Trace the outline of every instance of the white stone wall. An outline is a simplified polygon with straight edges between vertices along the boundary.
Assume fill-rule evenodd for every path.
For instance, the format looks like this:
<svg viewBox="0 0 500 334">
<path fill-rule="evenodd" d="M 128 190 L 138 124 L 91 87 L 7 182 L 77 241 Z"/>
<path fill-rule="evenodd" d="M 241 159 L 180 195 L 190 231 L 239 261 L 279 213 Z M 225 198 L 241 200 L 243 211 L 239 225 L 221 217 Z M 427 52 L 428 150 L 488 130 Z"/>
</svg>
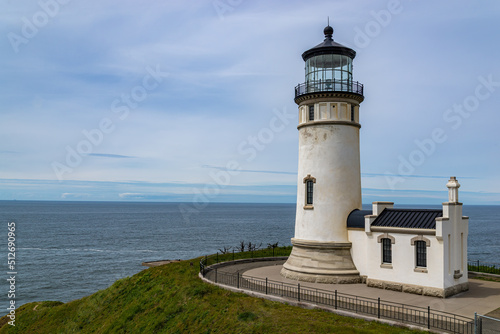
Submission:
<svg viewBox="0 0 500 334">
<path fill-rule="evenodd" d="M 382 232 L 374 232 L 368 234 L 361 230 L 349 230 L 349 238 L 352 243 L 352 255 L 353 261 L 361 275 L 366 275 L 369 279 L 373 279 L 390 282 L 408 284 L 443 289 L 444 287 L 442 258 L 444 257 L 442 243 L 437 240 L 435 236 L 429 235 L 421 235 L 430 241 L 430 247 L 427 247 L 427 267 L 423 270 L 416 267 L 416 247 L 411 245 L 411 239 L 418 236 L 417 234 L 395 233 L 391 231 L 388 235 L 394 237 L 395 242 L 392 246 L 392 264 L 382 264 L 382 243 L 378 242 L 378 238 L 386 234 Z"/>
<path fill-rule="evenodd" d="M 335 242 L 347 242 L 347 231 L 345 223 L 350 212 L 357 208 L 361 208 L 361 190 L 359 140 L 359 128 L 355 126 L 336 124 L 323 124 L 319 123 L 312 126 L 300 127 L 299 132 L 299 157 L 297 203 L 295 238 L 307 240 Z M 306 189 L 304 179 L 309 175 L 315 178 L 313 207 L 305 210 Z"/>
<path fill-rule="evenodd" d="M 356 229 L 348 229 L 348 240 L 352 243 L 351 250 L 351 256 L 354 263 L 361 276 L 369 276 L 368 266 L 368 262 L 372 261 L 372 257 L 368 250 L 369 249 L 368 245 L 371 241 L 370 240 L 370 236 L 366 234 L 364 230 Z"/>
<path fill-rule="evenodd" d="M 408 292 L 439 295 L 440 290 L 443 295 L 448 296 L 468 289 L 467 262 L 468 217 L 462 217 L 462 204 L 457 202 L 458 198 L 456 191 L 450 191 L 450 202 L 443 203 L 443 217 L 436 218 L 436 229 L 427 231 L 409 228 L 371 227 L 371 223 L 375 220 L 376 214 L 380 214 L 384 207 L 392 207 L 392 203 L 384 202 L 373 202 L 373 215 L 365 216 L 365 229 L 348 229 L 348 239 L 352 244 L 351 253 L 354 264 L 361 275 L 366 276 L 368 282 L 375 281 L 375 286 L 388 288 L 386 284 L 392 289 L 401 288 L 404 292 L 406 287 Z M 424 269 L 416 267 L 416 246 L 412 244 L 412 240 L 423 240 L 428 243 L 427 252 L 427 265 Z M 395 240 L 392 246 L 392 264 L 382 264 L 382 244 L 380 239 L 385 237 Z"/>
<path fill-rule="evenodd" d="M 445 289 L 446 288 L 459 284 L 467 283 L 467 249 L 468 227 L 468 217 L 462 217 L 462 203 L 443 203 L 443 218 L 436 219 L 436 237 L 442 241 L 444 252 L 444 274 L 443 276 Z"/>
</svg>

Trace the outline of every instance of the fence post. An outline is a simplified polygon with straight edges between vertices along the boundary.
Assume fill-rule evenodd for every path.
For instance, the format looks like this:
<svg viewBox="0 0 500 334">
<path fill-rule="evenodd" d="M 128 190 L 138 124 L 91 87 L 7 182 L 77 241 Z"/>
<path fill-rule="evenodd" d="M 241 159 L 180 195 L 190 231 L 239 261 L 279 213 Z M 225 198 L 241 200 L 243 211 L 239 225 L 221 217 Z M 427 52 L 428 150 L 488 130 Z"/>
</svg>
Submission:
<svg viewBox="0 0 500 334">
<path fill-rule="evenodd" d="M 217 251 L 216 258 L 216 263 L 219 263 L 218 257 L 218 253 Z"/>
<path fill-rule="evenodd" d="M 428 306 L 428 329 L 430 329 L 430 306 Z"/>
<path fill-rule="evenodd" d="M 298 300 L 300 303 L 300 283 L 298 283 Z"/>
<path fill-rule="evenodd" d="M 232 251 L 232 259 L 234 262 L 234 248 Z"/>
<path fill-rule="evenodd" d="M 217 283 L 217 268 L 215 268 L 215 283 Z"/>
<path fill-rule="evenodd" d="M 266 281 L 265 292 L 267 296 L 268 293 L 268 279 L 266 276 Z"/>
<path fill-rule="evenodd" d="M 336 310 L 337 308 L 337 290 L 335 290 L 335 304 L 334 302 L 335 306 L 334 306 Z"/>
<path fill-rule="evenodd" d="M 477 334 L 477 312 L 475 312 L 474 315 L 474 323 L 473 321 L 474 327 L 474 334 Z"/>
<path fill-rule="evenodd" d="M 237 272 L 237 287 L 239 290 L 239 284 L 240 286 L 239 282 L 240 284 L 240 279 L 239 272 Z"/>
<path fill-rule="evenodd" d="M 380 297 L 378 297 L 378 317 L 380 320 Z"/>
</svg>

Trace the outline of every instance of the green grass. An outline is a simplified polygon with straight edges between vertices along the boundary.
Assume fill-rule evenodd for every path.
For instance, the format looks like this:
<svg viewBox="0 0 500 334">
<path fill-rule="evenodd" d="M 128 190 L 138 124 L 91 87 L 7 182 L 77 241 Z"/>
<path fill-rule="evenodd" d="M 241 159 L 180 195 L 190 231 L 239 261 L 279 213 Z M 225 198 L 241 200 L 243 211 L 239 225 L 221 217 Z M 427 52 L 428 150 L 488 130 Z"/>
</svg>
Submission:
<svg viewBox="0 0 500 334">
<path fill-rule="evenodd" d="M 495 282 L 500 282 L 500 278 L 496 277 L 480 276 L 475 276 L 477 277 L 473 277 L 472 279 L 476 279 L 481 280 Z"/>
<path fill-rule="evenodd" d="M 496 265 L 482 265 L 476 266 L 478 265 L 473 265 L 469 264 L 468 266 L 468 270 L 470 271 L 477 272 L 487 273 L 500 275 L 500 267 L 499 267 Z"/>
<path fill-rule="evenodd" d="M 199 258 L 170 264 L 145 270 L 131 277 L 121 279 L 108 288 L 81 299 L 65 303 L 44 301 L 25 304 L 16 310 L 16 327 L 7 324 L 8 318 L 4 316 L 0 321 L 0 333 L 182 333 L 389 333 L 424 333 L 405 329 L 397 328 L 375 322 L 339 316 L 325 311 L 304 309 L 289 305 L 253 297 L 240 293 L 234 293 L 203 282 L 198 278 Z"/>
</svg>

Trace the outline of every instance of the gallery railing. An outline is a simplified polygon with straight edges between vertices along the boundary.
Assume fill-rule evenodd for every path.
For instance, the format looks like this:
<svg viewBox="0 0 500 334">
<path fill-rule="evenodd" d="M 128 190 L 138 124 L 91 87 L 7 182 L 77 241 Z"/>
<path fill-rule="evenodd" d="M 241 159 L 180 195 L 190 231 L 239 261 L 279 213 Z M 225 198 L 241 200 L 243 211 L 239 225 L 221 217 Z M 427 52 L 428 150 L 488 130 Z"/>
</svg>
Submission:
<svg viewBox="0 0 500 334">
<path fill-rule="evenodd" d="M 295 97 L 311 93 L 320 92 L 346 92 L 358 94 L 363 96 L 363 84 L 356 81 L 340 80 L 330 79 L 332 80 L 326 80 L 310 81 L 300 84 L 295 87 Z"/>
<path fill-rule="evenodd" d="M 211 268 L 207 264 L 214 264 L 226 261 L 231 261 L 231 254 L 216 254 L 200 259 L 200 273 L 206 278 L 216 283 L 238 288 L 291 299 L 301 302 L 307 302 L 374 317 L 381 319 L 388 319 L 419 326 L 429 329 L 435 329 L 451 333 L 461 333 L 474 334 L 474 319 L 450 313 L 423 307 L 414 306 L 376 299 L 341 293 L 336 290 L 330 291 L 314 288 L 301 286 L 300 283 L 292 284 L 244 275 L 238 273 L 229 273 L 215 266 Z M 285 254 L 291 252 L 287 249 L 274 252 L 275 256 L 283 256 L 278 253 Z M 259 259 L 264 256 L 262 254 L 258 254 Z"/>
</svg>

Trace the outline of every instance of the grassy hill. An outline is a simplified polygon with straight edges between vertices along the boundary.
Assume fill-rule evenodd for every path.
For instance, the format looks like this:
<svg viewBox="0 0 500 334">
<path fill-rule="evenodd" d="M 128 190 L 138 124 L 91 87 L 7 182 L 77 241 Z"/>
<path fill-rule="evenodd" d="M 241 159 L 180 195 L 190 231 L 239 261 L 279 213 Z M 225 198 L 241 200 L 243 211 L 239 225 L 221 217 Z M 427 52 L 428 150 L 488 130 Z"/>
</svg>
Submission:
<svg viewBox="0 0 500 334">
<path fill-rule="evenodd" d="M 414 331 L 397 328 L 373 322 L 339 316 L 325 311 L 304 309 L 276 302 L 251 297 L 241 293 L 233 293 L 212 285 L 204 283 L 198 278 L 198 258 L 169 264 L 145 270 L 131 277 L 121 279 L 108 288 L 97 292 L 92 295 L 66 303 L 48 301 L 25 304 L 16 311 L 16 327 L 7 324 L 8 318 L 4 316 L 0 321 L 0 333 L 164 333 L 390 333 L 419 333 Z"/>
</svg>

